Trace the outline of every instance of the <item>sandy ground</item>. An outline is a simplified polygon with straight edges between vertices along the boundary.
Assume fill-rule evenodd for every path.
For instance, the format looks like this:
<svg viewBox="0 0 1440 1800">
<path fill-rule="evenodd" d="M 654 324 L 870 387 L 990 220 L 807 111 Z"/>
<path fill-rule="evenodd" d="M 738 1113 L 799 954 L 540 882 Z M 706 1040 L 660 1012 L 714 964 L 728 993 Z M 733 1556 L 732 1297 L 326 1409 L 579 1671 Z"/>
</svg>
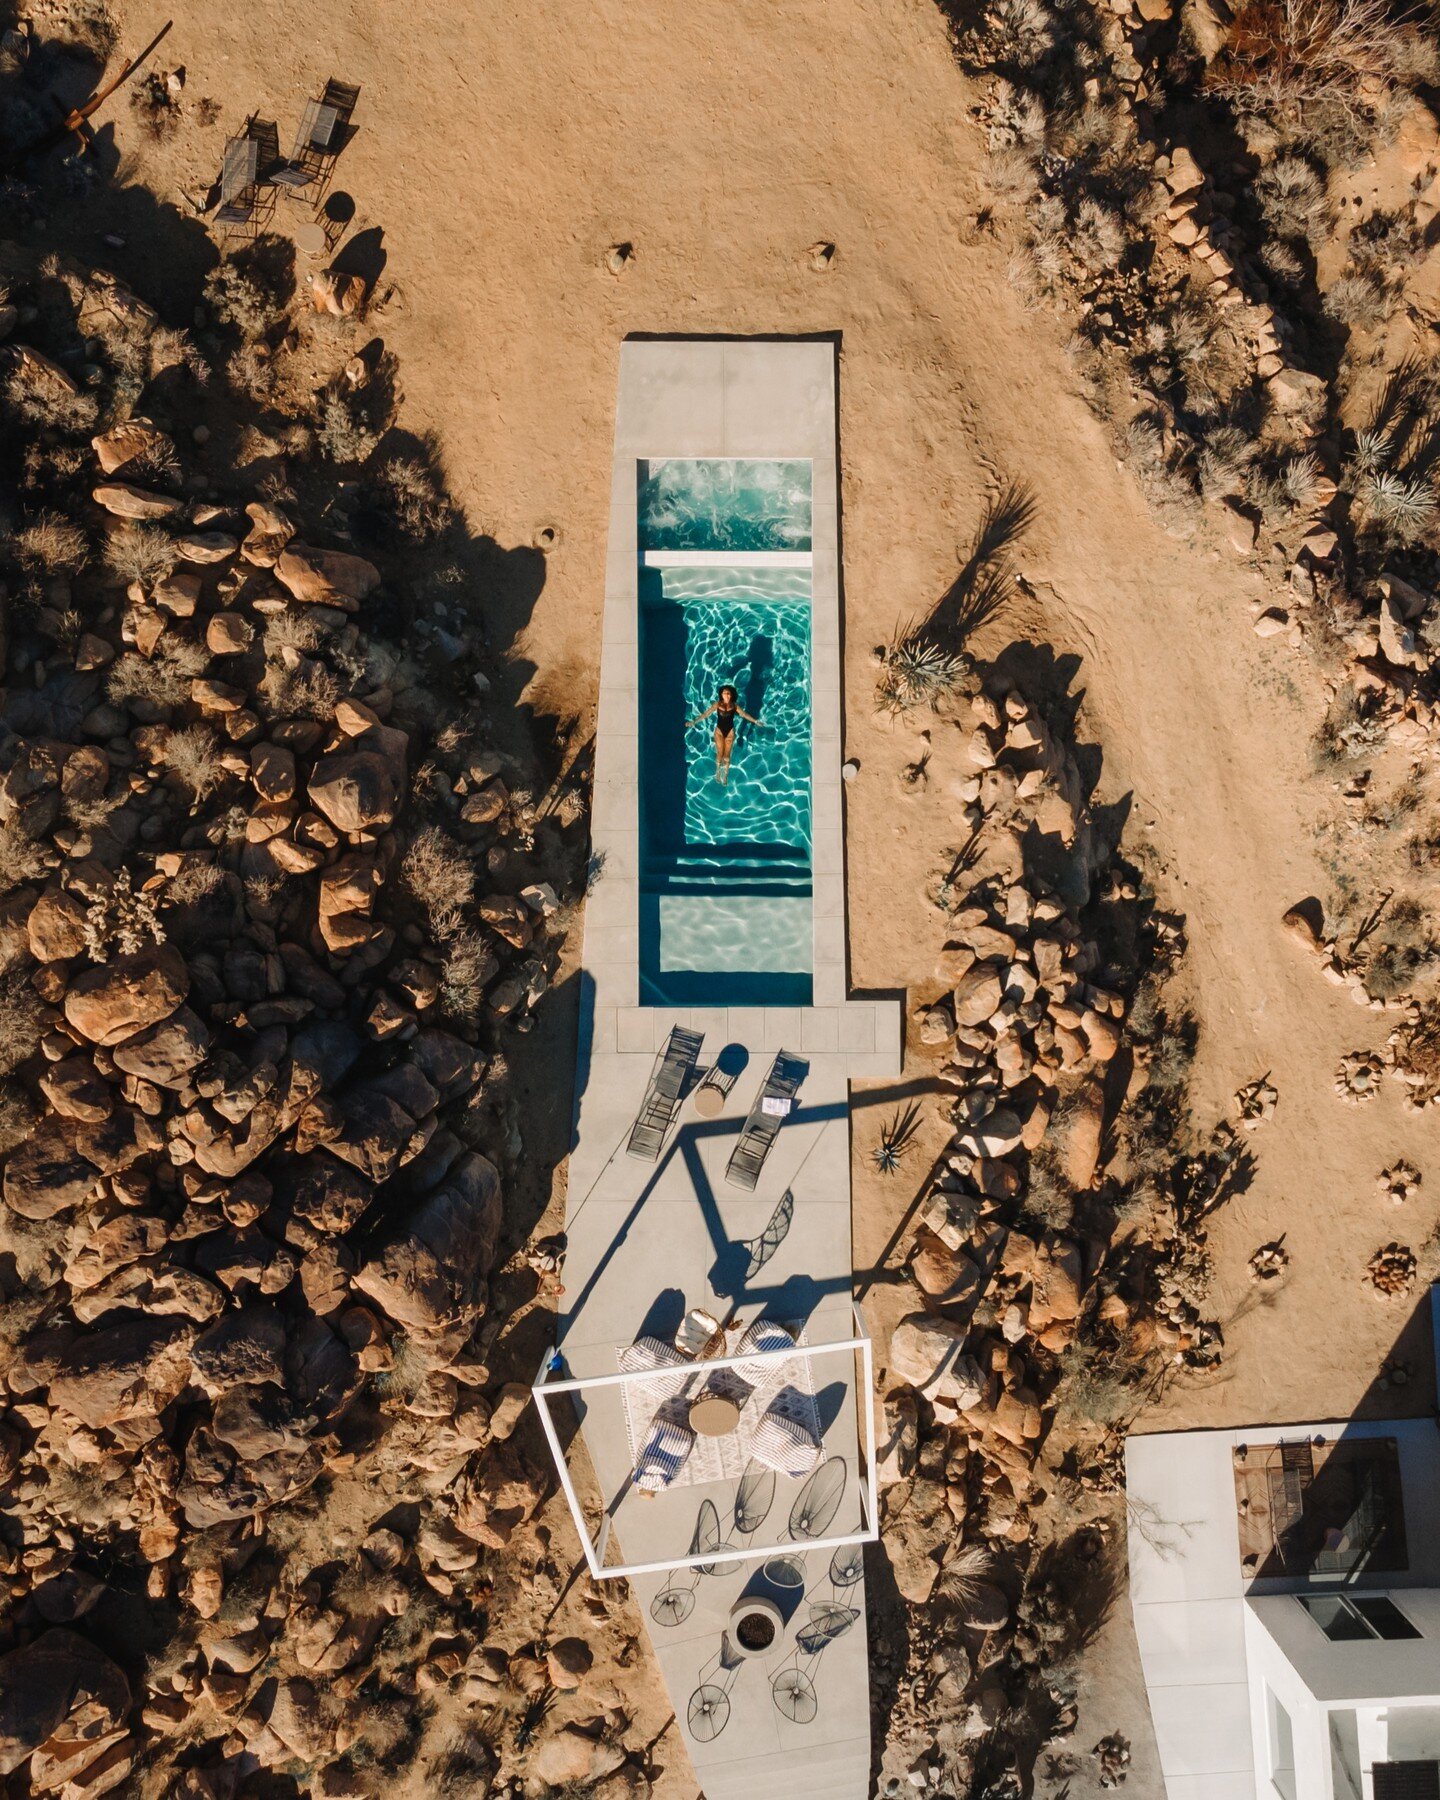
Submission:
<svg viewBox="0 0 1440 1800">
<path fill-rule="evenodd" d="M 1127 842 L 1147 847 L 1166 901 L 1188 916 L 1187 981 L 1204 1028 L 1196 1078 L 1200 1122 L 1220 1117 L 1240 1083 L 1267 1071 L 1280 1092 L 1278 1114 L 1254 1139 L 1258 1177 L 1213 1231 L 1227 1353 L 1218 1379 L 1171 1390 L 1154 1426 L 1342 1414 L 1359 1402 L 1409 1314 L 1368 1299 L 1359 1275 L 1380 1242 L 1427 1235 L 1435 1197 L 1408 1216 L 1376 1196 L 1375 1175 L 1400 1152 L 1425 1167 L 1423 1132 L 1390 1091 L 1362 1110 L 1341 1105 L 1331 1085 L 1339 1056 L 1382 1041 L 1385 1024 L 1328 984 L 1278 929 L 1286 905 L 1334 886 L 1319 828 L 1338 814 L 1338 797 L 1309 761 L 1322 696 L 1280 641 L 1258 641 L 1245 608 L 1261 581 L 1226 549 L 1180 543 L 1159 529 L 1078 391 L 1055 319 L 1025 310 L 1006 278 L 1007 249 L 980 224 L 984 154 L 932 0 L 662 0 L 661 4 L 415 0 L 404 8 L 290 0 L 240 10 L 225 0 L 191 0 L 163 54 L 222 107 L 217 124 L 188 123 L 174 147 L 145 148 L 125 108 L 115 111 L 119 144 L 164 193 L 203 190 L 246 111 L 277 117 L 287 142 L 303 103 L 332 73 L 364 89 L 336 184 L 357 201 L 356 229 L 377 230 L 402 303 L 386 313 L 384 337 L 400 358 L 409 424 L 432 428 L 473 525 L 508 549 L 558 526 L 538 597 L 506 589 L 473 597 L 500 644 L 511 640 L 536 708 L 589 723 L 596 685 L 617 348 L 626 332 L 840 333 L 848 748 L 863 766 L 848 795 L 852 977 L 861 986 L 926 988 L 940 936 L 923 881 L 950 841 L 959 748 L 936 733 L 930 790 L 911 798 L 897 778 L 922 747 L 916 730 L 874 719 L 870 646 L 930 606 L 952 578 L 989 493 L 1012 478 L 1030 485 L 1037 515 L 1015 558 L 1033 593 L 985 630 L 987 651 L 1020 637 L 1053 648 L 1085 695 L 1081 736 L 1103 747 L 1102 795 L 1133 798 Z M 861 1166 L 874 1111 L 857 1121 L 857 1262 L 877 1253 L 907 1197 Z M 1293 1258 L 1288 1281 L 1260 1307 L 1245 1273 L 1251 1251 L 1284 1231 Z M 166 14 L 162 0 L 123 0 L 124 43 L 138 43 Z M 141 274 L 147 239 L 138 214 L 116 267 Z M 619 279 L 605 270 L 606 248 L 627 240 L 636 256 Z M 820 240 L 838 247 L 827 273 L 812 271 L 806 251 Z M 1155 1793 L 1138 1762 L 1132 1792 Z"/>
</svg>

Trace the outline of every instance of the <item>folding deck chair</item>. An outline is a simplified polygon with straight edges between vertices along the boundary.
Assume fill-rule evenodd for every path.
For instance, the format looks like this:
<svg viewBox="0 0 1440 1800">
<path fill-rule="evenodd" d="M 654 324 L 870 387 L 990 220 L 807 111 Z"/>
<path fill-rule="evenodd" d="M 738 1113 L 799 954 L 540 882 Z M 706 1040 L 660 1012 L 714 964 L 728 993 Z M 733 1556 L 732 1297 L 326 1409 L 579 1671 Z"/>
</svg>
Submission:
<svg viewBox="0 0 1440 1800">
<path fill-rule="evenodd" d="M 628 1155 L 652 1162 L 658 1159 L 666 1134 L 683 1097 L 686 1083 L 695 1066 L 703 1040 L 703 1034 L 676 1026 L 672 1029 L 666 1048 L 656 1058 L 642 1107 L 632 1127 L 627 1144 Z"/>
<path fill-rule="evenodd" d="M 776 1056 L 764 1083 L 752 1104 L 743 1129 L 727 1165 L 725 1180 L 751 1191 L 755 1190 L 768 1153 L 791 1106 L 809 1066 L 783 1049 Z"/>
<path fill-rule="evenodd" d="M 273 179 L 279 160 L 277 126 L 252 114 L 239 135 L 227 142 L 223 156 L 218 209 L 215 218 L 227 241 L 253 241 L 273 213 L 275 202 Z"/>
<path fill-rule="evenodd" d="M 307 101 L 289 160 L 276 174 L 276 183 L 293 199 L 299 199 L 318 207 L 329 185 L 338 156 L 346 141 L 350 117 L 359 98 L 360 89 L 331 79 L 321 97 Z"/>
</svg>

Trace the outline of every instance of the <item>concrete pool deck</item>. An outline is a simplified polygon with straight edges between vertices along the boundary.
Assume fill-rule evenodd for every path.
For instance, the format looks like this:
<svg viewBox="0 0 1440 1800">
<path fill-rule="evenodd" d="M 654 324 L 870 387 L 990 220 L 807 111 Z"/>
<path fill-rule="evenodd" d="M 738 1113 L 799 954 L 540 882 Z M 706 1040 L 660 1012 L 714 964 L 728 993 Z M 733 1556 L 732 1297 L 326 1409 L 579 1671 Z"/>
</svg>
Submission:
<svg viewBox="0 0 1440 1800">
<path fill-rule="evenodd" d="M 846 1341 L 858 1335 L 852 1305 L 849 1082 L 900 1074 L 903 1014 L 895 998 L 850 998 L 846 962 L 840 689 L 841 649 L 836 462 L 836 346 L 830 341 L 643 341 L 621 346 L 592 823 L 597 872 L 586 907 L 575 1138 L 569 1167 L 565 1309 L 559 1319 L 559 1353 L 570 1377 L 614 1376 L 620 1350 L 648 1330 L 665 1336 L 688 1306 L 748 1322 L 763 1315 L 802 1328 L 807 1346 Z M 814 1004 L 681 1007 L 640 1005 L 640 830 L 637 464 L 665 457 L 808 459 L 812 466 L 811 690 Z M 632 1578 L 706 1799 L 862 1800 L 870 1785 L 870 1733 L 863 1583 L 835 1592 L 830 1549 L 792 1549 L 804 1569 L 805 1592 L 774 1650 L 728 1671 L 716 1668 L 733 1605 L 765 1580 L 760 1559 L 713 1564 L 714 1572 Z M 586 1392 L 581 1432 L 596 1480 L 612 1514 L 610 1563 L 659 1561 L 690 1554 L 700 1502 L 713 1501 L 727 1542 L 734 1538 L 735 1482 L 679 1483 L 651 1501 L 625 1491 L 632 1453 L 619 1389 Z M 684 1101 L 657 1163 L 628 1157 L 625 1142 L 645 1095 L 655 1055 L 677 1024 L 702 1033 L 701 1070 L 727 1047 L 744 1065 L 718 1118 L 702 1118 Z M 833 1352 L 812 1362 L 826 1461 L 845 1464 L 845 1488 L 829 1533 L 866 1533 L 859 1408 L 870 1408 L 855 1353 Z M 726 1163 L 775 1052 L 783 1048 L 804 1060 L 807 1072 L 752 1194 L 725 1181 Z M 837 1599 L 859 1609 L 859 1619 L 811 1660 L 795 1632 Z M 787 1718 L 772 1697 L 771 1680 L 796 1666 L 810 1674 L 819 1710 L 806 1724 Z M 708 1741 L 689 1729 L 688 1704 L 700 1683 L 728 1686 L 729 1722 Z M 789 1512 L 804 1483 L 782 1477 L 756 1545 L 786 1543 Z M 673 1625 L 654 1620 L 650 1604 L 670 1580 L 694 1592 L 686 1617 Z M 757 1268 L 752 1252 L 787 1192 L 794 1206 L 788 1229 Z"/>
</svg>

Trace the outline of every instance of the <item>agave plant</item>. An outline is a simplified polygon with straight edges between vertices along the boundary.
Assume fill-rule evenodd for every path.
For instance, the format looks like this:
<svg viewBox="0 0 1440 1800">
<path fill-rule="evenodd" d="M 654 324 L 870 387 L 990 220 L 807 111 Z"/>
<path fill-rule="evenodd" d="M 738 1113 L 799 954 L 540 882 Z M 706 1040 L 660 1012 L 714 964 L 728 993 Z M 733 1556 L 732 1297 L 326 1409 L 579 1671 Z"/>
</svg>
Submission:
<svg viewBox="0 0 1440 1800">
<path fill-rule="evenodd" d="M 913 1104 L 901 1112 L 897 1112 L 882 1128 L 879 1140 L 871 1154 L 877 1171 L 887 1176 L 897 1173 L 918 1129 L 920 1114 L 918 1106 Z"/>
<path fill-rule="evenodd" d="M 877 703 L 883 711 L 898 714 L 923 705 L 935 707 L 943 696 L 956 688 L 967 670 L 967 659 L 962 655 L 950 653 L 931 640 L 916 633 L 902 638 L 884 652 L 882 673 L 877 684 Z"/>
</svg>

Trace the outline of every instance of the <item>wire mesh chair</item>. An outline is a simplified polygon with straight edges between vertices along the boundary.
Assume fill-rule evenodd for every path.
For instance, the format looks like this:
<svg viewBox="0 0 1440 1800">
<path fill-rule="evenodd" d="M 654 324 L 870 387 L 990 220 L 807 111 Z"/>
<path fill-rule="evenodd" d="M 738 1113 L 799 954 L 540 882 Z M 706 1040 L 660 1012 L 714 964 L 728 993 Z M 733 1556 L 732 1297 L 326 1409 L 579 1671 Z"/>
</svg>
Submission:
<svg viewBox="0 0 1440 1800">
<path fill-rule="evenodd" d="M 253 242 L 274 213 L 275 199 L 273 180 L 279 163 L 278 130 L 274 122 L 250 115 L 239 135 L 227 141 L 223 155 L 218 206 L 215 219 L 226 242 Z"/>
<path fill-rule="evenodd" d="M 773 1504 L 776 1486 L 776 1472 L 751 1461 L 743 1472 L 737 1487 L 734 1506 L 734 1523 L 736 1531 L 749 1539 L 764 1522 Z"/>
<path fill-rule="evenodd" d="M 806 1483 L 791 1508 L 788 1524 L 788 1534 L 793 1541 L 824 1537 L 838 1510 L 848 1481 L 848 1466 L 843 1458 L 831 1457 L 821 1464 Z"/>
<path fill-rule="evenodd" d="M 288 161 L 276 176 L 277 183 L 289 197 L 319 207 L 331 182 L 338 157 L 348 139 L 350 117 L 359 98 L 360 89 L 331 79 L 320 97 L 306 102 Z"/>
<path fill-rule="evenodd" d="M 653 1598 L 649 1609 L 651 1618 L 658 1626 L 671 1627 L 683 1623 L 694 1610 L 697 1587 L 702 1576 L 713 1575 L 719 1564 L 698 1564 L 684 1573 L 684 1579 L 676 1579 L 682 1572 L 670 1571 L 664 1585 Z M 693 1557 L 709 1553 L 713 1554 L 733 1547 L 723 1539 L 718 1510 L 709 1498 L 701 1501 L 687 1555 Z"/>
<path fill-rule="evenodd" d="M 797 1630 L 794 1651 L 772 1680 L 772 1700 L 778 1711 L 793 1723 L 808 1724 L 817 1716 L 819 1706 L 816 1675 L 821 1659 L 831 1643 L 847 1633 L 861 1616 L 859 1608 L 811 1602 L 808 1622 Z"/>
</svg>

